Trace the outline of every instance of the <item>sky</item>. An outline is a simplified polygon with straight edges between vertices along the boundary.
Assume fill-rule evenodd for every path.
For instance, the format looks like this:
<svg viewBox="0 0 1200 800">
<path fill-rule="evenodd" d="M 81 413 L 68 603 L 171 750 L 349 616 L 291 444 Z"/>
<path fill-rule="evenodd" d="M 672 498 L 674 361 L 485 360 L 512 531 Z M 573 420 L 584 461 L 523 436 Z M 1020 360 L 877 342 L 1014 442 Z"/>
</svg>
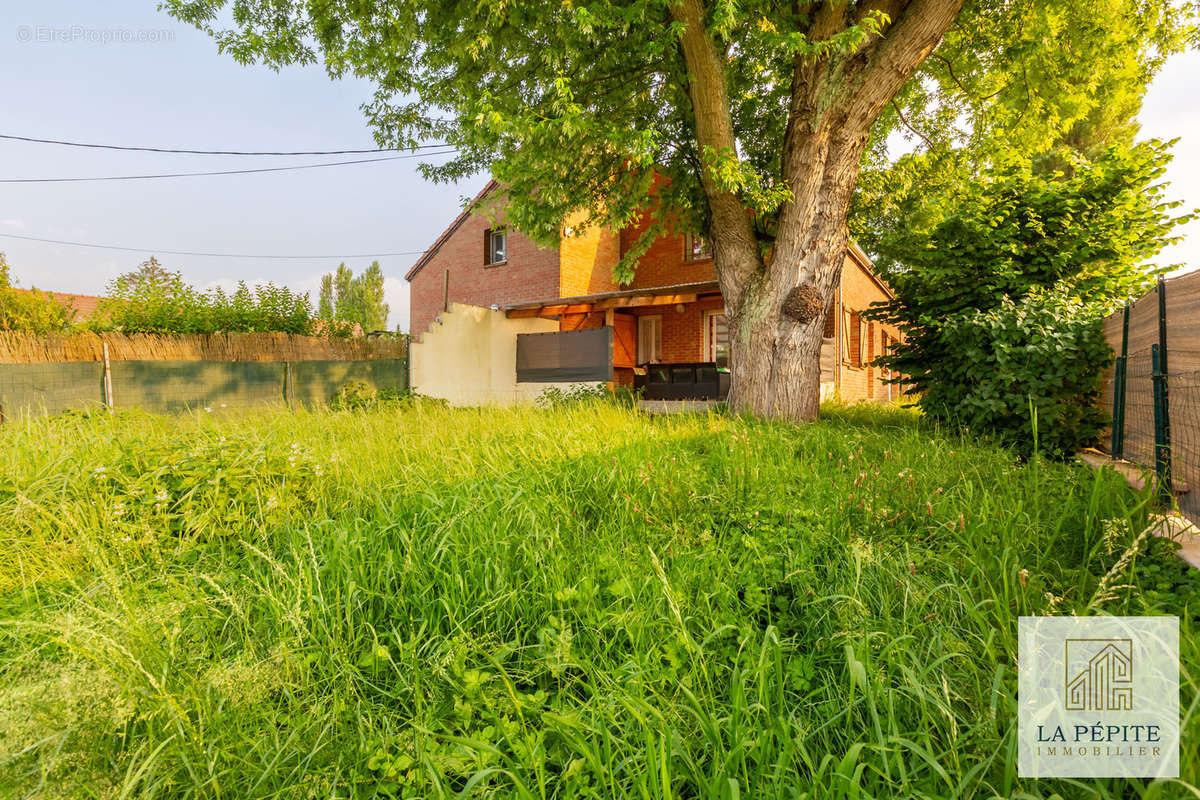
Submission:
<svg viewBox="0 0 1200 800">
<path fill-rule="evenodd" d="M 456 185 L 434 184 L 419 176 L 414 159 L 280 173 L 89 183 L 0 184 L 0 244 L 19 286 L 100 295 L 109 281 L 152 255 L 199 287 L 273 281 L 316 296 L 320 276 L 344 261 L 358 273 L 373 259 L 343 257 L 349 254 L 418 252 L 428 247 L 488 178 L 479 174 Z M 371 97 L 371 85 L 359 80 L 332 81 L 320 67 L 273 70 L 239 65 L 203 34 L 156 10 L 156 0 L 39 0 L 32 2 L 5 1 L 0 9 L 0 134 L 107 144 L 217 150 L 325 150 L 375 147 L 359 105 Z M 334 157 L 240 157 L 136 153 L 70 148 L 0 140 L 0 178 L 72 177 L 253 168 L 338 160 Z M 1150 88 L 1140 117 L 1143 137 L 1180 138 L 1167 176 L 1170 197 L 1200 208 L 1200 54 L 1192 51 L 1171 59 Z M 408 328 L 408 288 L 403 276 L 417 255 L 381 256 L 390 328 Z M 1185 241 L 1163 253 L 1158 262 L 1200 268 L 1200 224 L 1184 228 Z M 238 254 L 324 256 L 305 260 L 165 255 L 163 250 Z M 4 234 L 136 248 L 128 251 L 94 249 L 5 238 Z"/>
</svg>

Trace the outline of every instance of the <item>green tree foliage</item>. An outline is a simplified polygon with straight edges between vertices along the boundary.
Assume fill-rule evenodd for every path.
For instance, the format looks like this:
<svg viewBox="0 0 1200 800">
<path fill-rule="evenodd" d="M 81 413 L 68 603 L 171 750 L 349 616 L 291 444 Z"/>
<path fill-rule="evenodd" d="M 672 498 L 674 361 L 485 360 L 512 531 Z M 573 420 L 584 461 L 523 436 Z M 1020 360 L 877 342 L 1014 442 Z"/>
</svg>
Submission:
<svg viewBox="0 0 1200 800">
<path fill-rule="evenodd" d="M 576 232 L 594 225 L 623 227 L 641 215 L 650 217 L 646 235 L 626 250 L 616 272 L 627 281 L 637 259 L 668 221 L 706 234 L 712 245 L 733 342 L 731 405 L 740 410 L 808 420 L 817 414 L 822 314 L 786 315 L 787 299 L 795 288 L 831 301 L 844 260 L 848 208 L 865 154 L 879 155 L 889 134 L 908 119 L 932 141 L 966 140 L 983 149 L 995 129 L 1045 142 L 1061 140 L 1079 121 L 1104 114 L 1107 85 L 1143 82 L 1148 54 L 1178 47 L 1195 9 L 1172 0 L 838 0 L 800 4 L 763 0 L 565 0 L 421 0 L 405 3 L 298 3 L 293 0 L 164 0 L 170 13 L 211 33 L 236 60 L 279 66 L 322 62 L 335 78 L 351 74 L 374 81 L 377 94 L 365 109 L 380 144 L 396 146 L 437 139 L 459 148 L 455 158 L 423 169 L 434 180 L 456 180 L 489 168 L 508 192 L 507 222 L 542 243 L 557 243 L 569 214 L 585 212 Z"/>
<path fill-rule="evenodd" d="M 339 321 L 353 323 L 358 310 L 358 303 L 354 295 L 353 271 L 342 262 L 332 276 L 332 282 L 334 289 L 334 318 Z"/>
<path fill-rule="evenodd" d="M 321 280 L 319 314 L 321 319 L 337 321 L 351 326 L 358 324 L 364 332 L 385 330 L 390 307 L 384 301 L 384 277 L 379 262 L 375 261 L 357 277 L 344 263 L 340 264 L 335 273 L 325 274 Z"/>
<path fill-rule="evenodd" d="M 302 335 L 318 333 L 308 296 L 271 283 L 258 285 L 252 290 L 241 281 L 234 292 L 228 293 L 220 288 L 202 291 L 186 283 L 180 273 L 166 270 L 153 257 L 134 271 L 122 275 L 109 284 L 106 299 L 101 305 L 100 312 L 90 325 L 93 329 L 116 330 L 127 333 L 181 334 L 207 334 L 229 332 L 281 332 Z M 335 328 L 325 332 L 336 334 L 342 332 Z"/>
<path fill-rule="evenodd" d="M 1068 175 L 1035 169 L 1029 160 L 1016 159 L 985 170 L 976 183 L 958 183 L 955 190 L 912 199 L 896 225 L 876 232 L 870 242 L 897 297 L 875 314 L 901 327 L 907 339 L 880 361 L 907 376 L 920 394 L 920 406 L 932 416 L 997 434 L 1028 452 L 1032 447 L 1031 406 L 1038 411 L 1044 449 L 1061 456 L 1093 441 L 1103 420 L 1095 410 L 1102 372 L 1112 355 L 1099 329 L 1102 315 L 1148 287 L 1155 270 L 1146 263 L 1173 240 L 1171 231 L 1191 217 L 1173 215 L 1158 182 L 1170 154 L 1161 142 L 1149 142 L 1129 147 L 1113 147 L 1089 161 L 1077 156 Z"/>
<path fill-rule="evenodd" d="M 318 317 L 324 320 L 332 320 L 334 316 L 334 293 L 332 275 L 327 274 L 322 276 L 319 292 Z"/>
<path fill-rule="evenodd" d="M 374 331 L 386 330 L 387 319 L 389 312 L 389 306 L 384 301 L 384 276 L 378 261 L 374 261 L 357 279 L 359 290 L 359 301 L 361 305 L 363 330 L 367 332 Z"/>
<path fill-rule="evenodd" d="M 1036 291 L 1015 302 L 1006 297 L 995 307 L 985 310 L 966 310 L 922 331 L 920 347 L 938 354 L 925 370 L 920 405 L 927 415 L 977 434 L 989 435 L 1027 456 L 1036 450 L 1053 458 L 1069 457 L 1095 441 L 1108 418 L 1098 405 L 1103 369 L 1112 362 L 1112 354 L 1094 307 L 1053 292 Z"/>
<path fill-rule="evenodd" d="M 73 315 L 70 305 L 61 303 L 49 294 L 36 289 L 22 290 L 13 286 L 10 274 L 10 269 L 4 254 L 0 252 L 0 331 L 19 331 L 43 335 L 67 331 L 71 327 Z"/>
</svg>

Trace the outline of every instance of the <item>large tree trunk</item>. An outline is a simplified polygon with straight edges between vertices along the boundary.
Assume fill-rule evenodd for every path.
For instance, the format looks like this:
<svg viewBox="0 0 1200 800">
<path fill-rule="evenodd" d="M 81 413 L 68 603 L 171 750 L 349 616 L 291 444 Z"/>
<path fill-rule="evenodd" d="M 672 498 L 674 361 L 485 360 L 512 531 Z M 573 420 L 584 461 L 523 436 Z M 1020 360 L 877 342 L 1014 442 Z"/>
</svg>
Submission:
<svg viewBox="0 0 1200 800">
<path fill-rule="evenodd" d="M 880 0 L 858 6 L 833 0 L 809 5 L 812 22 L 806 38 L 812 42 L 825 41 L 874 10 L 885 13 L 890 21 L 882 35 L 873 35 L 853 53 L 796 56 L 780 176 L 793 194 L 780 210 L 769 261 L 765 260 L 750 224 L 750 211 L 740 197 L 703 168 L 699 177 L 708 201 L 715 266 L 730 323 L 732 380 L 729 403 L 735 410 L 799 421 L 815 420 L 819 412 L 820 357 L 825 317 L 839 283 L 848 243 L 846 216 L 862 156 L 874 121 L 953 23 L 965 0 Z M 707 155 L 736 155 L 737 146 L 720 51 L 705 28 L 702 0 L 675 0 L 670 13 L 685 27 L 680 42 L 687 69 L 698 146 Z"/>
<path fill-rule="evenodd" d="M 844 226 L 816 233 L 807 244 L 807 257 L 790 269 L 771 269 L 743 290 L 738 307 L 726 306 L 730 326 L 732 379 L 729 405 L 739 411 L 798 421 L 814 420 L 818 415 L 820 395 L 820 353 L 829 298 L 835 292 L 847 241 Z"/>
</svg>

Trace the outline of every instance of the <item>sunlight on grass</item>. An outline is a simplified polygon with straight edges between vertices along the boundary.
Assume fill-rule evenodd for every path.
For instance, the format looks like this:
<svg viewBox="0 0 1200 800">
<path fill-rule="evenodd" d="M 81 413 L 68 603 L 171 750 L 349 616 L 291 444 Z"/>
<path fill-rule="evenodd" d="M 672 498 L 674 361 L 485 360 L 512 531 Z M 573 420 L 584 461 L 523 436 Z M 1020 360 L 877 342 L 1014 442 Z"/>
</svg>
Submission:
<svg viewBox="0 0 1200 800">
<path fill-rule="evenodd" d="M 717 413 L 653 417 L 597 401 L 551 409 L 457 410 L 411 401 L 366 411 L 181 417 L 77 415 L 4 427 L 0 442 L 0 796 L 95 797 L 811 797 L 1178 797 L 1182 787 L 1141 781 L 1019 781 L 1015 765 L 1016 617 L 1026 613 L 1172 613 L 1181 615 L 1183 741 L 1197 741 L 1197 581 L 1159 540 L 1142 541 L 1121 574 L 1100 583 L 1145 528 L 1149 503 L 1112 473 L 1033 460 L 922 428 L 918 416 L 898 409 L 828 408 L 819 424 L 796 428 Z M 1183 776 L 1197 783 L 1198 754 L 1184 750 Z"/>
</svg>

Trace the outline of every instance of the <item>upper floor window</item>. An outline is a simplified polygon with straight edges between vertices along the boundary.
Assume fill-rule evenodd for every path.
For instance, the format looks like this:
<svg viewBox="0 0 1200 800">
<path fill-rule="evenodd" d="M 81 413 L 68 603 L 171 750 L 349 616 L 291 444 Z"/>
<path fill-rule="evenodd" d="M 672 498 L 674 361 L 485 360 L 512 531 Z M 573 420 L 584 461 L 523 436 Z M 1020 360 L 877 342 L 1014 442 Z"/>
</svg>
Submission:
<svg viewBox="0 0 1200 800">
<path fill-rule="evenodd" d="M 492 265 L 501 264 L 507 262 L 507 234 L 505 229 L 488 229 L 485 233 L 485 265 Z"/>
<path fill-rule="evenodd" d="M 710 244 L 705 238 L 698 235 L 689 233 L 685 238 L 685 259 L 689 261 L 696 261 L 710 259 L 712 258 L 712 252 Z"/>
</svg>

